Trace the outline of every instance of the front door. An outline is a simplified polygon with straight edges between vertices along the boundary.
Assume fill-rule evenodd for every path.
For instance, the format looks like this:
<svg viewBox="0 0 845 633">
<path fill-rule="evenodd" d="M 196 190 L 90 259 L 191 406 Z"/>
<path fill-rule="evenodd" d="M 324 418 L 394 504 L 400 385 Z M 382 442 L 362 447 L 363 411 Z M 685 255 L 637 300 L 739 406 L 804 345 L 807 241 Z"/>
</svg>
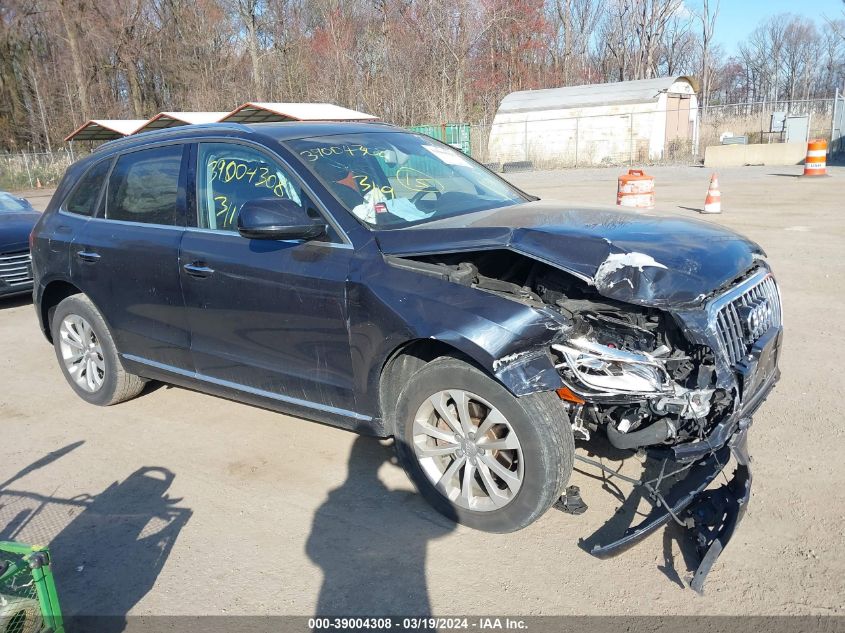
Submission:
<svg viewBox="0 0 845 633">
<path fill-rule="evenodd" d="M 192 369 L 178 264 L 179 247 L 184 231 L 185 188 L 182 175 L 186 172 L 189 145 L 172 144 L 129 152 L 118 157 L 110 174 L 101 208 L 82 228 L 71 249 L 71 276 L 103 314 L 120 353 L 134 360 L 152 362 L 187 370 Z"/>
<path fill-rule="evenodd" d="M 666 124 L 665 141 L 666 141 L 667 157 L 671 157 L 689 150 L 692 134 L 692 124 L 690 120 L 690 95 L 669 95 L 667 99 Z"/>
<path fill-rule="evenodd" d="M 320 213 L 296 179 L 272 157 L 251 146 L 232 143 L 202 143 L 197 146 L 196 180 L 197 228 L 188 230 L 182 243 L 180 265 L 195 368 L 200 377 L 222 385 L 297 404 L 345 412 L 355 409 L 346 305 L 346 279 L 353 251 L 334 229 L 323 240 L 310 242 L 254 240 L 241 237 L 236 230 L 239 210 L 249 199 L 273 197 L 287 198 L 313 213 Z"/>
</svg>

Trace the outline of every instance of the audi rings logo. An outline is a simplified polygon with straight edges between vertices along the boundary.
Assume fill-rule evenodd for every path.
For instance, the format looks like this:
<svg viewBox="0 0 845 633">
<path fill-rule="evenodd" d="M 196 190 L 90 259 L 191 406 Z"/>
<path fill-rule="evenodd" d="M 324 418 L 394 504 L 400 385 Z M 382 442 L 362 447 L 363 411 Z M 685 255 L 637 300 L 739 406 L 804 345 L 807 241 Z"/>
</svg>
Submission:
<svg viewBox="0 0 845 633">
<path fill-rule="evenodd" d="M 755 341 L 763 335 L 771 324 L 772 318 L 772 311 L 768 301 L 763 298 L 759 298 L 744 306 L 739 309 L 740 315 L 745 333 L 751 341 Z"/>
</svg>

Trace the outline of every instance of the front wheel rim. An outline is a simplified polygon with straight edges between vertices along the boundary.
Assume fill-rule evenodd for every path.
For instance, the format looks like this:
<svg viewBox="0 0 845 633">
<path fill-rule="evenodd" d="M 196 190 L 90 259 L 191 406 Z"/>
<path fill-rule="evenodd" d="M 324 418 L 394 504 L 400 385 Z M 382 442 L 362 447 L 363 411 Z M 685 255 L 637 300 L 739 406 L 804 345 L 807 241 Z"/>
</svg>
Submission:
<svg viewBox="0 0 845 633">
<path fill-rule="evenodd" d="M 441 494 L 461 508 L 482 512 L 498 510 L 512 502 L 522 486 L 524 475 L 524 463 L 522 447 L 515 431 L 505 416 L 488 401 L 473 393 L 458 389 L 438 391 L 423 402 L 415 415 L 412 442 L 417 461 L 428 479 Z"/>
<path fill-rule="evenodd" d="M 89 322 L 79 315 L 71 314 L 62 319 L 59 332 L 59 346 L 64 365 L 70 379 L 79 387 L 89 393 L 95 393 L 102 388 L 105 378 L 105 361 L 101 344 Z"/>
</svg>

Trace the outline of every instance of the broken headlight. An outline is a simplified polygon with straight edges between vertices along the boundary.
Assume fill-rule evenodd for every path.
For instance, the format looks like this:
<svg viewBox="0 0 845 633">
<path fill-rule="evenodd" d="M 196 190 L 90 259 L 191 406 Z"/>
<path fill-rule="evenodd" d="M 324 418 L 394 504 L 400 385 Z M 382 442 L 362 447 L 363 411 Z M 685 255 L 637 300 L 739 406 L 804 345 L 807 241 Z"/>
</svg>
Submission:
<svg viewBox="0 0 845 633">
<path fill-rule="evenodd" d="M 610 394 L 657 394 L 671 390 L 670 378 L 661 362 L 646 354 L 609 347 L 585 338 L 578 338 L 563 344 L 556 344 L 551 347 L 563 356 L 564 362 L 556 366 L 563 376 L 573 381 L 572 387 Z"/>
</svg>

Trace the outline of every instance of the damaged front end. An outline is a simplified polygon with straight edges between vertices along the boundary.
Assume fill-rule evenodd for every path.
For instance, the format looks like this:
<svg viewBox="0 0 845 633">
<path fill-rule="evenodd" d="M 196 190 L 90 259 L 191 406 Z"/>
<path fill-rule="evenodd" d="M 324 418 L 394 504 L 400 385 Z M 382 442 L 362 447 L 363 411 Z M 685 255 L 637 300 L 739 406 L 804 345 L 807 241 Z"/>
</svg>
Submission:
<svg viewBox="0 0 845 633">
<path fill-rule="evenodd" d="M 603 429 L 609 443 L 617 449 L 642 451 L 650 462 L 642 479 L 628 481 L 639 495 L 652 504 L 652 509 L 642 521 L 614 535 L 602 530 L 588 540 L 590 552 L 599 557 L 615 555 L 672 520 L 684 529 L 699 556 L 690 586 L 701 593 L 705 579 L 742 518 L 750 496 L 751 474 L 746 439 L 754 412 L 779 378 L 778 359 L 782 332 L 780 294 L 769 270 L 761 265 L 699 308 L 633 316 L 637 311 L 628 311 L 624 319 L 613 313 L 584 310 L 574 315 L 578 337 L 551 346 L 559 361 L 556 366 L 577 401 L 568 405 L 573 431 L 588 440 L 591 432 Z M 727 468 L 731 457 L 736 465 L 731 481 L 714 489 L 709 486 Z M 608 475 L 620 476 L 600 462 L 576 455 Z"/>
<path fill-rule="evenodd" d="M 782 332 L 780 294 L 768 267 L 759 258 L 749 270 L 705 297 L 668 306 L 659 296 L 649 303 L 619 300 L 625 283 L 641 299 L 659 285 L 665 266 L 640 253 L 609 257 L 590 280 L 511 251 L 495 251 L 414 257 L 412 265 L 428 272 L 447 271 L 445 278 L 518 301 L 557 315 L 546 347 L 522 350 L 498 359 L 491 368 L 498 377 L 518 384 L 516 395 L 551 387 L 550 372 L 561 382 L 558 390 L 576 438 L 585 442 L 589 450 L 606 439 L 615 450 L 646 456 L 645 473 L 640 479 L 629 478 L 593 459 L 576 453 L 576 459 L 632 485 L 638 497 L 652 503 L 652 509 L 640 523 L 615 534 L 603 528 L 586 541 L 592 554 L 603 557 L 617 554 L 665 524 L 675 522 L 687 532 L 700 558 L 690 586 L 700 592 L 710 569 L 742 518 L 750 495 L 751 476 L 746 441 L 752 415 L 779 377 L 778 360 Z M 736 467 L 727 485 L 710 486 L 732 461 Z M 586 507 L 564 496 L 558 507 L 576 514 Z"/>
<path fill-rule="evenodd" d="M 604 529 L 586 541 L 592 554 L 601 557 L 615 555 L 672 520 L 684 529 L 700 557 L 690 586 L 700 592 L 707 575 L 741 519 L 750 496 L 751 475 L 746 441 L 753 414 L 779 377 L 778 361 L 782 331 L 780 295 L 769 270 L 761 265 L 698 308 L 672 311 L 629 308 L 622 313 L 602 305 L 573 307 L 574 335 L 565 342 L 551 345 L 558 369 L 572 396 L 567 405 L 574 434 L 585 441 L 600 430 L 615 449 L 640 451 L 647 458 L 646 473 L 640 480 L 625 478 L 653 508 L 641 522 L 615 535 Z M 732 460 L 736 465 L 731 481 L 714 489 L 709 487 Z M 621 476 L 597 460 L 576 456 L 580 460 L 600 469 L 604 475 Z"/>
</svg>

